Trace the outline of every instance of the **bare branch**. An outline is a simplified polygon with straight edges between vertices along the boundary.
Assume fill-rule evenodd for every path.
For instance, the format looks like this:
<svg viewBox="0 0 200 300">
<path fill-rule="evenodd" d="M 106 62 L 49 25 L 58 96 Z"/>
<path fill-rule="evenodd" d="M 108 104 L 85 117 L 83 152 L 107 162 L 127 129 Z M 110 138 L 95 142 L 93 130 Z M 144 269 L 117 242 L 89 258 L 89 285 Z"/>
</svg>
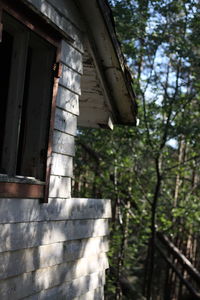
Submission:
<svg viewBox="0 0 200 300">
<path fill-rule="evenodd" d="M 168 171 L 174 168 L 181 167 L 179 166 L 184 165 L 189 162 L 198 158 L 200 158 L 200 155 L 196 155 L 192 157 L 191 157 L 183 162 L 181 163 L 179 163 L 168 168 L 165 168 L 164 171 Z"/>
</svg>

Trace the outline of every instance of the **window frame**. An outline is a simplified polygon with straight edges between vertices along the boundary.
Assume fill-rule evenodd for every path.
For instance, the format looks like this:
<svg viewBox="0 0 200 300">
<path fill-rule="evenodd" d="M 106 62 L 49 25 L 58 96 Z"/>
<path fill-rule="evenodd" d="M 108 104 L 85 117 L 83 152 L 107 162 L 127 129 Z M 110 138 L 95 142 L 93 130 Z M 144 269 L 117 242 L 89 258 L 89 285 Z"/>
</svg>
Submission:
<svg viewBox="0 0 200 300">
<path fill-rule="evenodd" d="M 7 175 L 0 177 L 0 198 L 15 198 L 36 199 L 40 199 L 41 202 L 46 203 L 48 202 L 49 189 L 49 185 L 51 170 L 52 146 L 55 114 L 56 104 L 56 100 L 58 89 L 58 84 L 61 73 L 61 66 L 60 62 L 61 50 L 61 41 L 62 37 L 60 33 L 56 30 L 43 18 L 23 3 L 18 1 L 8 0 L 0 0 L 0 43 L 1 41 L 3 27 L 2 20 L 2 14 L 3 12 L 7 13 L 24 25 L 33 32 L 40 36 L 43 39 L 48 42 L 55 47 L 56 54 L 55 63 L 53 67 L 54 76 L 53 81 L 53 85 L 51 94 L 50 115 L 48 134 L 48 142 L 46 160 L 46 168 L 45 181 L 40 181 L 36 179 L 31 179 L 24 176 L 18 176 L 10 177 Z"/>
</svg>

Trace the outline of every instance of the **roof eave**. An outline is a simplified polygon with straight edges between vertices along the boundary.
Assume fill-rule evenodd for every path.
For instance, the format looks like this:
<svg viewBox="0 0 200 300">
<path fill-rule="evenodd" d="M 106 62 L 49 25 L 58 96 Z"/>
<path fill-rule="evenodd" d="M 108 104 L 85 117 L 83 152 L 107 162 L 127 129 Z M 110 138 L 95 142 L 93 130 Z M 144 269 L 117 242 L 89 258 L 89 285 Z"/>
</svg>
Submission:
<svg viewBox="0 0 200 300">
<path fill-rule="evenodd" d="M 98 58 L 102 66 L 103 72 L 107 82 L 108 92 L 110 96 L 111 105 L 113 109 L 113 113 L 115 117 L 115 123 L 120 124 L 135 125 L 136 123 L 137 105 L 135 99 L 135 95 L 132 86 L 132 79 L 129 71 L 125 63 L 116 35 L 114 27 L 110 8 L 106 0 L 89 0 L 81 1 L 77 0 L 77 3 L 84 17 L 92 39 L 95 45 L 95 49 L 98 53 Z"/>
</svg>

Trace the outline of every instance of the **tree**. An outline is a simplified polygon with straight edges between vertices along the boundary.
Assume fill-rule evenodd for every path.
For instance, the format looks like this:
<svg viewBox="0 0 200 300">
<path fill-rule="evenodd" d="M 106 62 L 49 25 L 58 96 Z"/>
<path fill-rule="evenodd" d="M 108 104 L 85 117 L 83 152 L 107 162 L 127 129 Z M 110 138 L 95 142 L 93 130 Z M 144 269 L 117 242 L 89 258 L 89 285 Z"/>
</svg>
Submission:
<svg viewBox="0 0 200 300">
<path fill-rule="evenodd" d="M 199 42 L 198 25 L 200 21 L 198 0 L 168 0 L 146 1 L 116 0 L 111 2 L 115 18 L 118 34 L 129 65 L 134 75 L 134 87 L 138 95 L 140 106 L 139 110 L 140 126 L 136 128 L 117 128 L 112 132 L 93 130 L 80 131 L 78 152 L 76 180 L 80 186 L 74 190 L 79 195 L 89 196 L 108 197 L 112 194 L 113 206 L 113 221 L 112 230 L 111 263 L 112 267 L 110 291 L 112 300 L 114 294 L 116 299 L 121 299 L 124 291 L 125 280 L 132 287 L 125 299 L 133 299 L 133 294 L 137 292 L 137 300 L 143 294 L 148 299 L 159 299 L 164 293 L 163 286 L 172 291 L 165 300 L 175 297 L 182 299 L 184 291 L 182 284 L 171 268 L 161 274 L 156 272 L 164 262 L 157 251 L 156 244 L 156 231 L 161 231 L 168 235 L 184 254 L 191 258 L 195 267 L 199 266 L 199 257 L 197 253 L 197 246 L 199 242 L 199 235 L 198 230 L 200 218 L 199 201 L 199 174 L 198 163 L 200 159 L 198 147 L 199 133 L 200 96 L 199 89 Z M 174 262 L 175 266 L 183 273 L 183 277 L 188 275 Z M 106 143 L 102 145 L 102 135 Z M 126 278 L 132 279 L 132 285 Z"/>
</svg>

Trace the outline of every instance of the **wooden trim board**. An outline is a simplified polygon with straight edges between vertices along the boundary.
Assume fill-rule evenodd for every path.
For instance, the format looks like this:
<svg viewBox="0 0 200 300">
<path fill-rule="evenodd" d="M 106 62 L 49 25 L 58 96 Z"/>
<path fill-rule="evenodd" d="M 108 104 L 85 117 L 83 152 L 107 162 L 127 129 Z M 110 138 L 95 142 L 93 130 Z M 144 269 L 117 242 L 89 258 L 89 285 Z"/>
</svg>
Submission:
<svg viewBox="0 0 200 300">
<path fill-rule="evenodd" d="M 0 182 L 0 197 L 9 198 L 33 198 L 40 199 L 44 197 L 44 191 L 45 185 L 32 184 L 22 183 L 2 182 Z"/>
</svg>

